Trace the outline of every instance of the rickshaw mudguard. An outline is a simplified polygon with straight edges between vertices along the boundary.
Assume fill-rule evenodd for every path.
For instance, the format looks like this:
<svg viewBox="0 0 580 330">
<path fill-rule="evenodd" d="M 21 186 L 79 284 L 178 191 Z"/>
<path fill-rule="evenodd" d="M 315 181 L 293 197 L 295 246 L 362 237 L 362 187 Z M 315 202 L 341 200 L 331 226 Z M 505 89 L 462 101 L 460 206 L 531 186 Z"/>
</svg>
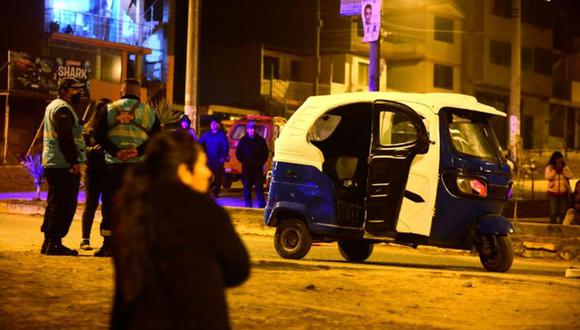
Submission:
<svg viewBox="0 0 580 330">
<path fill-rule="evenodd" d="M 512 224 L 510 223 L 508 219 L 500 215 L 494 214 L 489 214 L 480 218 L 477 224 L 476 233 L 482 235 L 506 235 L 511 234 L 514 232 Z"/>
<path fill-rule="evenodd" d="M 307 225 L 312 217 L 311 211 L 310 213 L 308 206 L 300 203 L 284 201 L 280 201 L 275 204 L 272 208 L 265 208 L 265 225 L 272 227 L 277 227 L 279 220 L 279 215 L 284 214 L 284 217 L 292 217 L 293 214 L 294 216 L 304 220 Z"/>
</svg>

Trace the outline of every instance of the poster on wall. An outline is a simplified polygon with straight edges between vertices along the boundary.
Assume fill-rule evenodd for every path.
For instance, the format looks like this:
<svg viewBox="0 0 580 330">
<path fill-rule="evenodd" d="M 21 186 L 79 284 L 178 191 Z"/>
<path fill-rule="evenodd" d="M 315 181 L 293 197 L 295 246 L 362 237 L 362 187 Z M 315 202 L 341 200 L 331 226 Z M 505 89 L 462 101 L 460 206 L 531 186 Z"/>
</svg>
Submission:
<svg viewBox="0 0 580 330">
<path fill-rule="evenodd" d="M 57 85 L 60 78 L 67 77 L 74 78 L 87 84 L 90 77 L 91 71 L 90 62 L 71 59 L 51 57 L 35 57 L 24 52 L 8 51 L 9 69 L 8 88 L 11 92 L 15 90 L 22 91 L 36 92 L 43 94 L 49 94 L 55 96 L 57 93 Z"/>
</svg>

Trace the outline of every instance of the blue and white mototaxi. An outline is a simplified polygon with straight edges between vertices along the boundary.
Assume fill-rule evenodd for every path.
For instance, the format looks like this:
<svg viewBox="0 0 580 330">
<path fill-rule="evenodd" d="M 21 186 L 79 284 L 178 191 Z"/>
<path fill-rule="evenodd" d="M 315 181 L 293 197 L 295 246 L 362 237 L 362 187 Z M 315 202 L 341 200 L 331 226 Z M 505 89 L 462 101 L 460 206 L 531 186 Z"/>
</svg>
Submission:
<svg viewBox="0 0 580 330">
<path fill-rule="evenodd" d="M 420 94 L 381 92 L 363 92 L 310 97 L 290 118 L 275 145 L 275 152 L 267 205 L 265 211 L 265 225 L 276 227 L 275 249 L 284 258 L 301 259 L 308 253 L 313 242 L 337 242 L 341 255 L 349 261 L 362 262 L 371 255 L 375 242 L 391 242 L 415 246 L 426 245 L 469 250 L 475 248 L 485 269 L 504 273 L 512 266 L 513 252 L 509 236 L 513 229 L 509 221 L 500 214 L 511 193 L 510 169 L 492 129 L 490 119 L 497 116 L 505 117 L 505 113 L 480 103 L 473 96 L 445 93 Z"/>
</svg>

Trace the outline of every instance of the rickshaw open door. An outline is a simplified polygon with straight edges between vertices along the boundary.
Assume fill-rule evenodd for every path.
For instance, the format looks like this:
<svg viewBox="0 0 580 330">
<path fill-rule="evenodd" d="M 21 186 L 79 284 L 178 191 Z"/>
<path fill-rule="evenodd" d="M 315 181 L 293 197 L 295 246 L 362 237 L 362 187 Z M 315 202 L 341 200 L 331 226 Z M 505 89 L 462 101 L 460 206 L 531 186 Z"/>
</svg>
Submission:
<svg viewBox="0 0 580 330">
<path fill-rule="evenodd" d="M 409 175 L 411 164 L 415 156 L 420 153 L 426 153 L 429 147 L 429 138 L 421 117 L 412 109 L 399 103 L 378 100 L 373 103 L 372 116 L 372 138 L 368 163 L 368 169 L 366 211 L 364 227 L 365 238 L 396 236 L 396 228 L 403 198 L 406 196 L 418 202 L 422 201 L 422 197 L 405 189 Z"/>
</svg>

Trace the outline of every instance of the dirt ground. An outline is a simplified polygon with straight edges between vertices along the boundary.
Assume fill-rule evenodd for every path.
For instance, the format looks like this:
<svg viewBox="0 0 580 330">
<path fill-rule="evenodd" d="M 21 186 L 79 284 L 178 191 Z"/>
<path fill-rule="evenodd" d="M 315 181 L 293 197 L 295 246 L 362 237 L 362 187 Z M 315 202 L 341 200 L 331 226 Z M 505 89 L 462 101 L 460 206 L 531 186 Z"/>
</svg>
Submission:
<svg viewBox="0 0 580 330">
<path fill-rule="evenodd" d="M 563 278 L 514 274 L 494 274 L 478 272 L 358 264 L 305 261 L 289 261 L 278 258 L 252 258 L 252 274 L 250 279 L 240 287 L 228 290 L 228 298 L 232 327 L 236 329 L 419 329 L 580 329 L 580 281 Z M 40 217 L 27 217 L 28 225 L 7 221 L 5 215 L 0 214 L 0 323 L 0 329 L 107 329 L 113 288 L 111 259 L 88 257 L 48 257 L 38 254 L 41 239 L 36 223 Z M 236 220 L 236 226 L 252 255 L 258 243 L 272 240 L 271 232 Z M 75 222 L 68 236 L 79 237 L 79 225 Z"/>
</svg>

